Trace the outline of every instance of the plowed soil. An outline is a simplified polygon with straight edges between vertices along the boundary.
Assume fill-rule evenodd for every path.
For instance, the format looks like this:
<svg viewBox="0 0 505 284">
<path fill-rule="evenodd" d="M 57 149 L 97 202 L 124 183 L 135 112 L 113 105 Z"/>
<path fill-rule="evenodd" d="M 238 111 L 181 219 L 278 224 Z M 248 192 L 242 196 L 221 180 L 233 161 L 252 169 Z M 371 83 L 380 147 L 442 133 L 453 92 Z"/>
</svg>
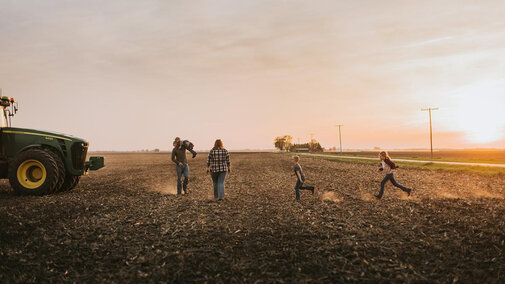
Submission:
<svg viewBox="0 0 505 284">
<path fill-rule="evenodd" d="M 297 282 L 378 281 L 411 282 L 425 281 L 446 282 L 505 282 L 505 176 L 400 169 L 395 176 L 398 182 L 414 189 L 411 198 L 388 184 L 383 200 L 377 201 L 373 197 L 383 176 L 374 166 L 303 158 L 301 162 L 309 184 L 316 185 L 316 194 L 302 192 L 301 201 L 295 203 L 293 186 L 295 182 L 289 157 L 277 154 L 231 154 L 233 170 L 226 182 L 226 201 L 220 202 L 213 201 L 210 177 L 205 174 L 205 154 L 201 153 L 196 159 L 191 159 L 190 195 L 175 196 L 175 170 L 168 154 L 106 154 L 107 167 L 82 178 L 78 187 L 71 192 L 40 197 L 15 196 L 5 180 L 0 185 L 0 282 L 233 282 Z"/>
</svg>

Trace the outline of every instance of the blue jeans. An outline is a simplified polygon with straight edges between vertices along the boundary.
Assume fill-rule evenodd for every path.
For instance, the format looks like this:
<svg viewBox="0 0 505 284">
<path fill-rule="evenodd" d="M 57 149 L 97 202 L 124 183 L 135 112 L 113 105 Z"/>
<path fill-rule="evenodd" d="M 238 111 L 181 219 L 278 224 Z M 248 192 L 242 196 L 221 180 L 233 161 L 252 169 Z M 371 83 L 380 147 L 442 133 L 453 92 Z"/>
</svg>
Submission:
<svg viewBox="0 0 505 284">
<path fill-rule="evenodd" d="M 385 185 L 388 182 L 386 181 L 391 181 L 392 184 L 396 187 L 397 187 L 406 192 L 409 192 L 409 189 L 402 185 L 398 184 L 394 178 L 393 172 L 389 174 L 386 174 L 386 175 L 382 181 L 381 183 L 381 187 L 380 191 L 378 195 L 379 198 L 383 196 Z"/>
<path fill-rule="evenodd" d="M 176 165 L 177 177 L 177 195 L 179 195 L 182 193 L 181 192 L 182 187 L 186 193 L 188 183 L 189 175 L 189 166 L 187 165 L 181 165 L 183 166 Z M 182 183 L 181 179 L 183 175 L 184 176 L 184 180 Z"/>
<path fill-rule="evenodd" d="M 196 152 L 192 149 L 194 148 L 194 144 L 187 140 L 183 140 L 182 143 L 182 144 L 186 149 L 187 150 L 194 156 L 196 155 Z"/>
<path fill-rule="evenodd" d="M 224 183 L 226 178 L 227 172 L 211 172 L 211 175 L 213 183 L 214 194 L 214 198 L 223 199 L 224 199 L 224 191 L 225 187 Z"/>
<path fill-rule="evenodd" d="M 298 179 L 294 188 L 295 190 L 295 196 L 296 200 L 300 200 L 300 190 L 313 190 L 314 188 L 313 186 L 307 185 L 303 185 L 303 183 L 299 180 Z"/>
</svg>

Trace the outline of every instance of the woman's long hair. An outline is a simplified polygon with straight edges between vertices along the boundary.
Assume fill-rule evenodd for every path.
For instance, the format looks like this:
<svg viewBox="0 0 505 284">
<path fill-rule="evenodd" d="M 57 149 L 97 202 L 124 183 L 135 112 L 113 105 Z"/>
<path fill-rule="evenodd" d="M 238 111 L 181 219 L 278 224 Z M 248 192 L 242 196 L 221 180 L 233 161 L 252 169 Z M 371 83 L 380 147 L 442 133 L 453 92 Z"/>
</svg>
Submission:
<svg viewBox="0 0 505 284">
<path fill-rule="evenodd" d="M 223 143 L 221 139 L 217 139 L 215 142 L 213 149 L 213 150 L 222 149 L 224 148 Z"/>
<path fill-rule="evenodd" d="M 384 151 L 383 151 L 379 153 L 379 157 L 381 157 L 381 156 L 385 158 L 385 159 L 389 159 L 389 160 L 391 159 L 388 152 Z"/>
</svg>

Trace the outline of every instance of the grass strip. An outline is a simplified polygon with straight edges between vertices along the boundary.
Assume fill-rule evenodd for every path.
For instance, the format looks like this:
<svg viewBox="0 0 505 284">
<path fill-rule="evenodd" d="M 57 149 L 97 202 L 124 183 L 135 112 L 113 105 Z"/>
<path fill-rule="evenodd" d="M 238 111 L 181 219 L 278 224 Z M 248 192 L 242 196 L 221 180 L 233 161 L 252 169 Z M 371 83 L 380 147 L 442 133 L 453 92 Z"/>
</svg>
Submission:
<svg viewBox="0 0 505 284">
<path fill-rule="evenodd" d="M 481 166 L 454 165 L 438 164 L 429 162 L 427 163 L 422 163 L 398 162 L 394 161 L 401 168 L 418 169 L 432 171 L 447 171 L 456 172 L 471 173 L 491 175 L 505 175 L 505 168 L 497 168 Z M 348 158 L 342 158 L 334 157 L 328 154 L 328 157 L 318 156 L 313 156 L 309 154 L 301 153 L 282 153 L 280 154 L 291 156 L 299 155 L 300 156 L 315 159 L 320 159 L 346 163 L 377 165 L 377 167 L 379 163 L 379 159 L 377 157 L 377 161 L 369 160 L 358 159 Z"/>
</svg>

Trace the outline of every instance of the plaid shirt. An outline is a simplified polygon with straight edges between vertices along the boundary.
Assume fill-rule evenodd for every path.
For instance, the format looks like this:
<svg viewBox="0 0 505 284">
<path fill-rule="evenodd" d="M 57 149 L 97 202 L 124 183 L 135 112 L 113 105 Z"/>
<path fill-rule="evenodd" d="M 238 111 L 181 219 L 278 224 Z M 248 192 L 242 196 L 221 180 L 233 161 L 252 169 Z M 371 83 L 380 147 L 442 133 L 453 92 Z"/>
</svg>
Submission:
<svg viewBox="0 0 505 284">
<path fill-rule="evenodd" d="M 210 165 L 210 171 L 213 172 L 226 172 L 230 166 L 230 159 L 228 151 L 225 149 L 214 149 L 212 150 L 211 150 L 208 156 L 207 164 L 208 168 Z"/>
</svg>

